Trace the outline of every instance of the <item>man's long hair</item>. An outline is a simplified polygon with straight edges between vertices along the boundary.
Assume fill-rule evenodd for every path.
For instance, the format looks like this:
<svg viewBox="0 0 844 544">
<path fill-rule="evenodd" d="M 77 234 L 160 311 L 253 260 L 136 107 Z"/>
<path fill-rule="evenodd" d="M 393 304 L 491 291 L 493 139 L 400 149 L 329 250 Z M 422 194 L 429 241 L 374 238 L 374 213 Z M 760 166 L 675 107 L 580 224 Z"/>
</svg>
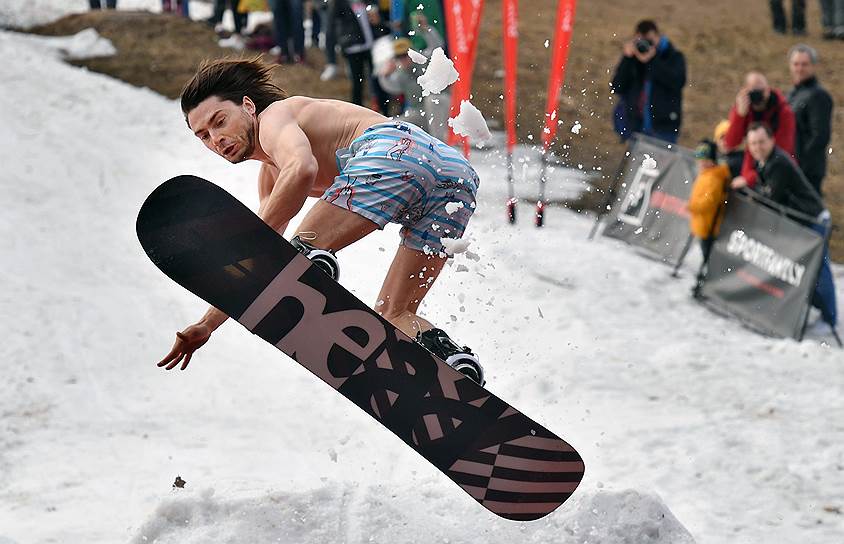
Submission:
<svg viewBox="0 0 844 544">
<path fill-rule="evenodd" d="M 227 100 L 240 104 L 245 96 L 249 97 L 256 105 L 256 113 L 260 113 L 273 102 L 287 98 L 287 92 L 272 82 L 271 73 L 276 65 L 263 63 L 259 55 L 250 59 L 225 59 L 207 60 L 202 63 L 197 72 L 185 86 L 180 94 L 181 108 L 187 122 L 187 114 L 208 97 L 215 96 L 222 100 Z"/>
</svg>

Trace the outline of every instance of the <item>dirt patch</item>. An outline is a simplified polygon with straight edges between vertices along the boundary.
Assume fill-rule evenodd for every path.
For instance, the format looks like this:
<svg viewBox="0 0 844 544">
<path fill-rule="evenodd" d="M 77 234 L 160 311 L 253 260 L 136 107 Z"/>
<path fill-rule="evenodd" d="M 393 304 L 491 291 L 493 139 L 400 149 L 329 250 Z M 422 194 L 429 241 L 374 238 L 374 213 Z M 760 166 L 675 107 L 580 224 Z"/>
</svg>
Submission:
<svg viewBox="0 0 844 544">
<path fill-rule="evenodd" d="M 561 98 L 560 118 L 564 121 L 554 150 L 571 165 L 612 177 L 624 148 L 611 129 L 612 98 L 608 87 L 623 42 L 638 19 L 652 18 L 687 58 L 689 83 L 685 91 L 684 120 L 680 144 L 692 147 L 699 138 L 710 137 L 717 120 L 726 117 L 745 72 L 753 68 L 765 71 L 773 85 L 785 90 L 790 87 L 785 56 L 789 47 L 800 41 L 817 48 L 821 56 L 820 79 L 838 105 L 833 124 L 833 151 L 844 128 L 844 73 L 831 67 L 844 65 L 844 49 L 839 41 L 821 41 L 818 3 L 807 5 L 810 36 L 797 39 L 772 33 L 767 3 L 724 0 L 696 2 L 617 0 L 613 2 L 579 2 L 565 86 Z M 74 15 L 32 30 L 40 34 L 67 35 L 91 26 L 113 42 L 119 53 L 114 57 L 87 60 L 75 63 L 175 98 L 202 59 L 241 55 L 217 46 L 214 34 L 206 25 L 171 15 L 118 11 Z M 543 123 L 556 5 L 552 0 L 521 2 L 520 27 L 518 122 L 520 142 L 538 142 Z M 493 126 L 502 122 L 501 0 L 487 0 L 480 38 L 473 100 Z M 308 52 L 309 66 L 284 66 L 277 71 L 278 83 L 293 94 L 347 99 L 350 91 L 347 80 L 323 82 L 318 79 L 325 60 L 321 52 L 313 48 Z M 838 226 L 844 223 L 844 172 L 838 152 L 830 154 L 829 173 L 824 185 L 826 201 Z M 831 244 L 834 259 L 844 262 L 844 229 L 835 229 Z M 576 136 L 569 130 L 576 120 L 584 126 Z"/>
</svg>

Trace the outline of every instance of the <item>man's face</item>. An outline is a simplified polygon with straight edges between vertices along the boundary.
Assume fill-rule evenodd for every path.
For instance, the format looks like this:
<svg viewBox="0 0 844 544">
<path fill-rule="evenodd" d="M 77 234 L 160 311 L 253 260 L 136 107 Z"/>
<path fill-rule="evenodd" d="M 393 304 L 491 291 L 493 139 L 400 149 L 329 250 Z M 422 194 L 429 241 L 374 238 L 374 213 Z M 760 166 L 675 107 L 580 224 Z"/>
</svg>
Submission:
<svg viewBox="0 0 844 544">
<path fill-rule="evenodd" d="M 789 64 L 790 71 L 793 83 L 798 84 L 809 79 L 815 75 L 815 66 L 811 61 L 811 56 L 807 53 L 798 51 L 792 54 Z"/>
<path fill-rule="evenodd" d="M 248 159 L 254 153 L 255 131 L 253 120 L 254 106 L 246 97 L 241 105 L 230 101 L 221 99 L 215 96 L 211 96 L 203 101 L 187 114 L 188 123 L 195 134 L 209 149 L 234 164 Z"/>
<path fill-rule="evenodd" d="M 747 136 L 747 147 L 752 157 L 757 161 L 762 162 L 766 161 L 773 151 L 775 144 L 774 139 L 763 129 L 757 129 L 749 132 Z"/>
<path fill-rule="evenodd" d="M 651 43 L 652 46 L 656 46 L 659 42 L 660 36 L 656 31 L 652 30 L 644 34 L 637 34 L 637 37 L 647 40 Z"/>
</svg>

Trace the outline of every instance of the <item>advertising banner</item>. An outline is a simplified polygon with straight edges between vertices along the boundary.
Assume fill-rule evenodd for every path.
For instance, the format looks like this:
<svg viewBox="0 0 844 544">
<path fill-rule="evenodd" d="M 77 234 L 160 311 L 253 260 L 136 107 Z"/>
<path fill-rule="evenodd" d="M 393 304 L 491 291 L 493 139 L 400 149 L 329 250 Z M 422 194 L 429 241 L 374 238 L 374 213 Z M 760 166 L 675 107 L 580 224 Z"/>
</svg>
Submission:
<svg viewBox="0 0 844 544">
<path fill-rule="evenodd" d="M 729 200 L 718 238 L 714 243 L 700 292 L 704 301 L 737 317 L 748 324 L 768 334 L 784 337 L 800 338 L 811 294 L 814 289 L 823 254 L 824 240 L 818 233 L 786 216 L 782 210 L 776 210 L 758 202 L 752 193 L 734 193 Z"/>
<path fill-rule="evenodd" d="M 696 167 L 693 154 L 690 150 L 636 133 L 631 139 L 615 185 L 612 208 L 605 219 L 604 235 L 623 240 L 633 245 L 644 249 L 666 263 L 676 265 L 683 254 L 683 249 L 690 234 L 687 204 L 696 175 Z"/>
</svg>

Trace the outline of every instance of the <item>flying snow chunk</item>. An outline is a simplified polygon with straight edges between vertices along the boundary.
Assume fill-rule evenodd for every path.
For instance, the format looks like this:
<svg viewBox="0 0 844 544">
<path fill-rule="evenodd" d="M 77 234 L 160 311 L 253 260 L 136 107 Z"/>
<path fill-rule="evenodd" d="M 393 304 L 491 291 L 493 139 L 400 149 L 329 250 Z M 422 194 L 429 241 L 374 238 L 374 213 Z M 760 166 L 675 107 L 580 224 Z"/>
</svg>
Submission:
<svg viewBox="0 0 844 544">
<path fill-rule="evenodd" d="M 576 121 L 574 125 L 572 126 L 571 131 L 574 134 L 579 134 L 579 133 L 582 128 L 582 126 L 579 121 Z"/>
<path fill-rule="evenodd" d="M 657 168 L 657 164 L 656 160 L 652 158 L 649 154 L 644 154 L 644 159 L 642 165 L 645 169 L 656 170 Z"/>
<path fill-rule="evenodd" d="M 467 239 L 463 239 L 445 238 L 440 238 L 446 254 L 450 255 L 454 255 L 458 253 L 462 253 L 466 251 L 471 243 L 471 241 Z"/>
<path fill-rule="evenodd" d="M 453 62 L 446 56 L 441 46 L 433 51 L 433 53 L 425 73 L 417 78 L 417 82 L 423 88 L 423 96 L 427 96 L 431 94 L 437 94 L 441 92 L 458 79 L 459 74 L 455 68 Z"/>
<path fill-rule="evenodd" d="M 445 207 L 446 212 L 450 215 L 460 209 L 464 208 L 463 202 L 448 202 Z"/>
<path fill-rule="evenodd" d="M 428 62 L 428 58 L 424 55 L 412 49 L 408 49 L 408 54 L 410 58 L 414 63 L 422 65 L 426 64 Z"/>
<path fill-rule="evenodd" d="M 448 124 L 453 130 L 455 134 L 465 136 L 475 141 L 481 142 L 491 138 L 491 134 L 483 117 L 480 111 L 468 101 L 465 100 L 461 102 L 460 112 L 457 118 L 448 118 Z"/>
</svg>

